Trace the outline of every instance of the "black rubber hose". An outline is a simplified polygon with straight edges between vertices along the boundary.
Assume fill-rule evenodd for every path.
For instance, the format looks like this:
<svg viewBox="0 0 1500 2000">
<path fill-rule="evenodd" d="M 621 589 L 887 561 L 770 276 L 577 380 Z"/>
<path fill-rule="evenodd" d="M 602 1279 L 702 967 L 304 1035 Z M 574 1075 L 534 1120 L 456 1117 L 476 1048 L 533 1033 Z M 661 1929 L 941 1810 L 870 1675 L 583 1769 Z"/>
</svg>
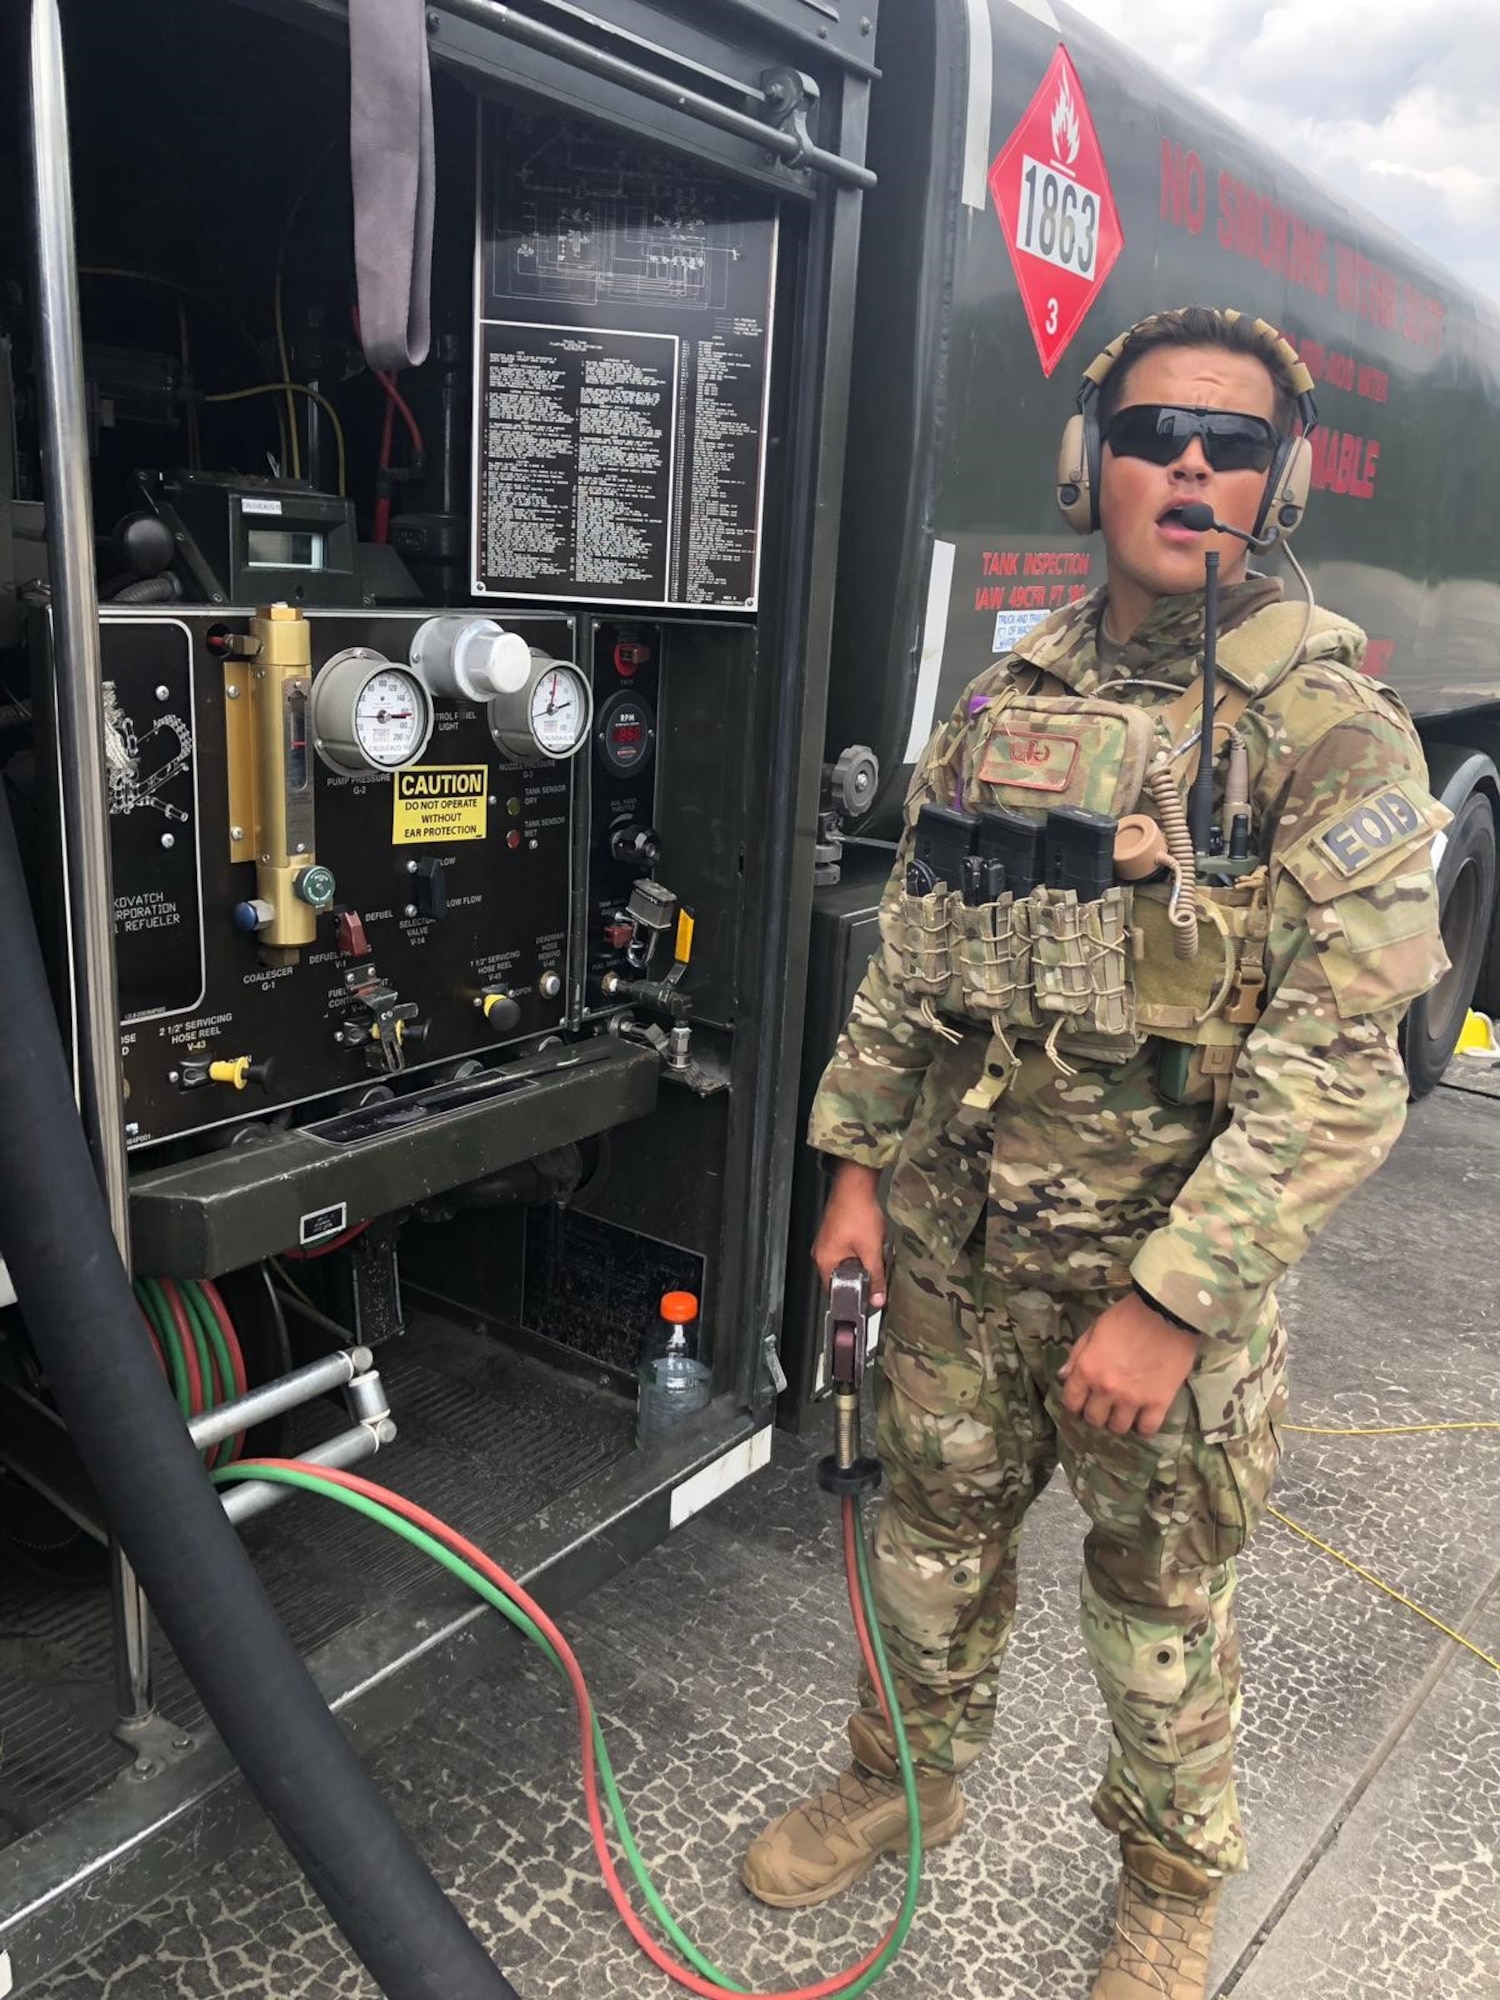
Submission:
<svg viewBox="0 0 1500 2000">
<path fill-rule="evenodd" d="M 182 595 L 181 586 L 173 575 L 168 574 L 149 577 L 126 582 L 107 594 L 107 602 L 119 605 L 137 605 L 180 601 Z"/>
<path fill-rule="evenodd" d="M 211 1487 L 145 1339 L 73 1099 L 7 806 L 0 791 L 0 1009 L 7 1041 L 0 1067 L 0 1252 L 9 1268 L 32 1341 L 75 1445 L 166 1635 L 245 1778 L 339 1927 L 389 2000 L 517 2000 L 517 1996 L 431 1877 L 322 1699 Z"/>
</svg>

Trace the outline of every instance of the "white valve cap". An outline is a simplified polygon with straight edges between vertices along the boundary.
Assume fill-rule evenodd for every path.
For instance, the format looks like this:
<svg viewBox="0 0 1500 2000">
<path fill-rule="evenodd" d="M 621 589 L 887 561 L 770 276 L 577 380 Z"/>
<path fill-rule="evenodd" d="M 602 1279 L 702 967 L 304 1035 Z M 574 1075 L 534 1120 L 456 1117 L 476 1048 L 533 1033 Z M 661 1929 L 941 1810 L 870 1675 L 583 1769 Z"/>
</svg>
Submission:
<svg viewBox="0 0 1500 2000">
<path fill-rule="evenodd" d="M 519 692 L 528 682 L 532 669 L 531 649 L 526 641 L 489 618 L 449 614 L 427 620 L 412 637 L 409 659 L 412 668 L 432 694 L 484 704 L 498 695 Z"/>
</svg>

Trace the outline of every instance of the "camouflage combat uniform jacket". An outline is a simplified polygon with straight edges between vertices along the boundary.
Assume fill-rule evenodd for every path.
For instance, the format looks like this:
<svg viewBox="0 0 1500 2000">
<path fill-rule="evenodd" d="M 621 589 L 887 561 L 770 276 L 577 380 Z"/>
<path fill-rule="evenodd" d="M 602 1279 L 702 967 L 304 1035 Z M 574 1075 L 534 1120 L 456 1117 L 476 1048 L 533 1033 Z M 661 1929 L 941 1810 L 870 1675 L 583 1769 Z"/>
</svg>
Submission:
<svg viewBox="0 0 1500 2000">
<path fill-rule="evenodd" d="M 984 804 L 978 773 L 989 699 L 1021 673 L 1040 667 L 1071 691 L 1165 710 L 1198 674 L 1203 596 L 1161 599 L 1115 660 L 1100 661 L 1101 591 L 1051 617 L 969 687 L 918 763 L 907 801 L 907 828 L 881 909 L 882 937 L 813 1104 L 809 1139 L 819 1151 L 892 1172 L 888 1209 L 897 1229 L 938 1260 L 952 1260 L 982 1224 L 987 1268 L 1020 1284 L 1059 1290 L 1140 1289 L 1206 1338 L 1200 1367 L 1234 1378 L 1233 1354 L 1262 1322 L 1275 1282 L 1300 1257 L 1340 1202 L 1384 1159 L 1403 1125 L 1407 1091 L 1396 1036 L 1404 1011 L 1446 968 L 1437 923 L 1431 842 L 1449 816 L 1429 798 L 1421 747 L 1399 699 L 1359 671 L 1365 636 L 1349 622 L 1317 610 L 1299 664 L 1247 707 L 1237 725 L 1249 748 L 1252 848 L 1270 863 L 1265 1005 L 1236 1062 L 1226 1123 L 1210 1102 L 1167 1104 L 1144 1084 L 1122 1140 L 1089 1129 L 1089 1098 L 1106 1096 L 1121 1072 L 1077 1060 L 1046 1080 L 1055 1110 L 1049 1157 L 1017 1169 L 997 1140 L 1027 1093 L 1008 1071 L 1008 1055 L 981 1027 L 938 1026 L 903 987 L 894 929 L 917 810 L 926 802 Z M 1221 633 L 1280 599 L 1280 584 L 1253 576 L 1221 592 Z M 1359 818 L 1396 788 L 1408 803 L 1401 826 Z M 1374 825 L 1386 844 L 1366 846 L 1358 829 Z M 1035 1070 L 1044 1053 L 1032 1047 L 1020 1065 Z"/>
</svg>

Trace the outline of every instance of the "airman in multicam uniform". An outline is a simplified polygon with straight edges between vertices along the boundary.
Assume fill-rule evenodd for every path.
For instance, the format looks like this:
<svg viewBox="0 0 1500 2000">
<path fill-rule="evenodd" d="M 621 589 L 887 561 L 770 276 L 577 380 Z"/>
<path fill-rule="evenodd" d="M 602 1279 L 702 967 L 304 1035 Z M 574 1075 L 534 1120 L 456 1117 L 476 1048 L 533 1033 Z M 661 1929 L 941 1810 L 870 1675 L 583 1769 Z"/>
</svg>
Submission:
<svg viewBox="0 0 1500 2000">
<path fill-rule="evenodd" d="M 1104 587 L 1049 619 L 970 686 L 917 765 L 876 951 L 812 1110 L 811 1144 L 841 1161 L 815 1254 L 824 1273 L 854 1254 L 886 1304 L 876 1412 L 888 1494 L 874 1531 L 872 1565 L 930 1844 L 955 1835 L 964 1816 L 959 1777 L 987 1745 L 1015 1609 L 1017 1547 L 1026 1510 L 1060 1463 L 1087 1520 L 1082 1587 L 1083 1640 L 1112 1721 L 1112 1748 L 1093 1810 L 1122 1843 L 1121 1895 L 1094 2000 L 1202 2000 L 1218 1883 L 1246 1862 L 1232 1769 L 1241 1677 L 1234 1619 L 1235 1559 L 1265 1509 L 1277 1467 L 1287 1351 L 1274 1290 L 1341 1201 L 1385 1159 L 1402 1126 L 1407 1091 L 1396 1036 L 1404 1010 L 1443 973 L 1431 845 L 1446 816 L 1429 796 L 1420 744 L 1396 696 L 1361 674 L 1365 636 L 1342 618 L 1282 602 L 1281 584 L 1247 572 L 1242 540 L 1189 532 L 1174 510 L 1197 499 L 1229 526 L 1254 531 L 1284 461 L 1246 451 L 1255 424 L 1289 438 L 1302 380 L 1285 345 L 1261 324 L 1193 308 L 1145 322 L 1100 363 L 1098 496 L 1109 566 Z M 1221 549 L 1217 811 L 1235 759 L 1251 819 L 1245 869 L 1115 888 L 1087 913 L 1045 892 L 976 908 L 907 876 L 921 807 L 1075 806 L 1171 821 L 1197 760 L 1205 545 Z M 907 1837 L 891 1736 L 868 1684 L 850 1723 L 853 1768 L 760 1836 L 743 1863 L 748 1888 L 781 1908 L 824 1901 Z M 1143 410 L 1187 436 L 1181 450 L 1141 442 Z M 886 1298 L 878 1183 L 885 1174 L 893 1260 Z M 1186 892 L 1197 910 L 1197 952 L 1178 951 Z"/>
</svg>

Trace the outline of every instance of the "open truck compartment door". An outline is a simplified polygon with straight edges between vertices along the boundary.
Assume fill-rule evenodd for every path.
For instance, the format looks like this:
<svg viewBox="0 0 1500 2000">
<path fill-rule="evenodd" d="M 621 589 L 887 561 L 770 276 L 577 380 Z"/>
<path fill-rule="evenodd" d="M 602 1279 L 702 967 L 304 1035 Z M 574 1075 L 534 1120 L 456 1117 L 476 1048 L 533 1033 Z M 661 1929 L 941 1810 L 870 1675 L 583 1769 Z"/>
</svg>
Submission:
<svg viewBox="0 0 1500 2000">
<path fill-rule="evenodd" d="M 36 273 L 26 256 L 25 25 L 14 37 L 0 354 L 5 774 L 77 1059 L 123 1110 L 121 1182 L 145 1305 L 219 1292 L 256 1385 L 310 1365 L 348 1392 L 266 1412 L 247 1448 L 380 1455 L 379 1475 L 461 1522 L 558 1601 L 628 1561 L 769 1454 L 813 848 L 803 835 L 818 779 L 874 10 L 785 0 L 625 0 L 600 11 L 455 0 L 426 10 L 436 181 L 429 359 L 382 381 L 363 358 L 356 318 L 347 10 L 337 3 L 64 5 L 83 348 L 77 420 L 93 521 L 109 852 L 89 860 L 56 778 L 70 664 L 56 618 L 60 546 L 43 499 Z M 20 1991 L 235 1838 L 249 1807 L 176 1662 L 143 1649 L 140 1610 L 28 1344 L 22 1311 L 0 1312 L 0 1439 L 8 1658 L 0 1955 Z M 296 1502 L 241 1515 L 259 1570 L 328 1697 L 367 1738 L 401 1720 L 502 1642 L 459 1593 Z M 635 1444 L 635 1362 L 662 1292 L 696 1294 L 707 1406 L 648 1450 Z M 79 971 L 80 936 L 116 966 L 105 1020 Z M 112 1584 L 136 1643 L 115 1649 Z"/>
</svg>

